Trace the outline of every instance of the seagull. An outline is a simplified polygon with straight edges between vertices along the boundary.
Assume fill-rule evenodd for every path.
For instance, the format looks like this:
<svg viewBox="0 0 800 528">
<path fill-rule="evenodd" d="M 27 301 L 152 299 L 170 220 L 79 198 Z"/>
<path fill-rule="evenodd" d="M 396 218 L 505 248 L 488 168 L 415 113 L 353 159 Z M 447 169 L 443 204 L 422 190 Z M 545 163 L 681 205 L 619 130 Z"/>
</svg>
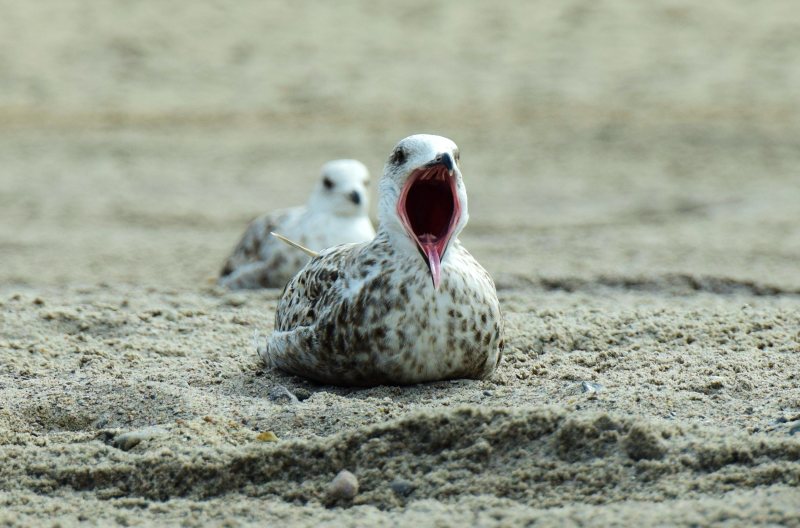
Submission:
<svg viewBox="0 0 800 528">
<path fill-rule="evenodd" d="M 386 164 L 379 185 L 379 226 L 376 238 L 367 242 L 345 244 L 320 251 L 287 285 L 277 306 L 273 333 L 257 351 L 268 366 L 322 383 L 344 386 L 402 385 L 456 378 L 482 379 L 491 376 L 501 359 L 503 347 L 503 323 L 494 283 L 487 272 L 460 243 L 457 237 L 468 221 L 467 195 L 460 168 L 459 150 L 454 142 L 441 136 L 421 134 L 408 137 L 397 143 Z"/>
<path fill-rule="evenodd" d="M 344 243 L 369 241 L 376 235 L 368 215 L 368 197 L 366 188 L 369 180 L 368 170 L 361 162 L 351 159 L 332 160 L 323 165 L 319 182 L 314 189 L 306 205 L 267 213 L 253 220 L 221 270 L 219 285 L 232 289 L 282 288 L 308 261 L 309 257 L 301 251 L 287 246 L 270 236 L 270 232 L 276 231 L 311 248 L 323 249 Z"/>
</svg>

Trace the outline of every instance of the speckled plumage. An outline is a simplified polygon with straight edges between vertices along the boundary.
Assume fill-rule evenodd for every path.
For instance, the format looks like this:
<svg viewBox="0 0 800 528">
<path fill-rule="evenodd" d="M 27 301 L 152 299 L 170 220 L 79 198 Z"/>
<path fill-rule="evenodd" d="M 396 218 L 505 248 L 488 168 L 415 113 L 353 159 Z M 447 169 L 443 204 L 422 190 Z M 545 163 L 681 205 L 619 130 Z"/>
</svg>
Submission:
<svg viewBox="0 0 800 528">
<path fill-rule="evenodd" d="M 377 236 L 371 242 L 344 245 L 328 249 L 312 260 L 289 282 L 278 305 L 274 332 L 260 352 L 267 364 L 321 382 L 342 385 L 406 384 L 454 378 L 485 378 L 494 371 L 501 357 L 503 342 L 503 324 L 493 280 L 456 238 L 468 219 L 466 193 L 457 164 L 458 152 L 454 142 L 438 136 L 416 135 L 400 142 L 386 166 L 380 184 L 380 225 Z M 411 173 L 440 162 L 443 151 L 452 157 L 446 160 L 459 206 L 451 220 L 452 234 L 443 253 L 438 288 L 432 280 L 433 270 L 398 213 Z"/>
<path fill-rule="evenodd" d="M 309 257 L 300 250 L 288 246 L 271 236 L 270 232 L 278 232 L 307 247 L 318 250 L 349 242 L 360 242 L 370 240 L 374 237 L 375 231 L 367 215 L 368 203 L 366 188 L 369 174 L 365 166 L 356 160 L 333 160 L 322 167 L 320 181 L 313 191 L 306 206 L 287 209 L 264 214 L 252 221 L 232 253 L 221 270 L 219 284 L 232 289 L 250 289 L 270 287 L 282 287 L 309 261 Z"/>
</svg>

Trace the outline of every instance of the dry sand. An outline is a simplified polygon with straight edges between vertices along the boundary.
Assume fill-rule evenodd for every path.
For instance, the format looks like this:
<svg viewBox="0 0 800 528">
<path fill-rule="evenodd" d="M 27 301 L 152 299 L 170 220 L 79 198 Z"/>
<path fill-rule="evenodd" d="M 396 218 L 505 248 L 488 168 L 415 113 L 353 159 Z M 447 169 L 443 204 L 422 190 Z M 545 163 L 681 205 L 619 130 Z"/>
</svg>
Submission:
<svg viewBox="0 0 800 528">
<path fill-rule="evenodd" d="M 0 524 L 5 525 L 377 525 L 800 525 L 800 77 L 800 10 L 794 2 L 499 2 L 239 2 L 235 5 L 68 1 L 28 2 L 3 2 L 0 34 Z M 407 134 L 424 131 L 448 135 L 460 144 L 472 215 L 462 241 L 495 277 L 507 323 L 507 354 L 494 379 L 355 390 L 320 386 L 262 368 L 251 346 L 253 332 L 270 333 L 278 291 L 230 293 L 213 286 L 213 277 L 250 216 L 304 200 L 322 162 L 342 156 L 362 158 L 376 175 L 392 145 Z M 329 499 L 327 486 L 342 468 L 357 475 L 360 490 L 352 501 Z"/>
</svg>

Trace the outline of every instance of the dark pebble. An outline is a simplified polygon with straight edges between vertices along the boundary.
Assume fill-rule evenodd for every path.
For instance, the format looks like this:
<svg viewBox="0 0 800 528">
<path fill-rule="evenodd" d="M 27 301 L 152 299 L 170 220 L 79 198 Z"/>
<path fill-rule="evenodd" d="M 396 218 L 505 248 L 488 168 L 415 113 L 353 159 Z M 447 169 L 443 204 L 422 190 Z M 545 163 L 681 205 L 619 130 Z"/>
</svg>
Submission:
<svg viewBox="0 0 800 528">
<path fill-rule="evenodd" d="M 311 397 L 312 393 L 308 390 L 303 388 L 298 388 L 296 389 L 295 389 L 294 393 L 299 401 L 303 401 Z"/>
<path fill-rule="evenodd" d="M 407 481 L 398 479 L 390 483 L 390 487 L 394 493 L 399 496 L 406 497 L 410 495 L 414 491 L 416 487 L 415 485 Z"/>
</svg>

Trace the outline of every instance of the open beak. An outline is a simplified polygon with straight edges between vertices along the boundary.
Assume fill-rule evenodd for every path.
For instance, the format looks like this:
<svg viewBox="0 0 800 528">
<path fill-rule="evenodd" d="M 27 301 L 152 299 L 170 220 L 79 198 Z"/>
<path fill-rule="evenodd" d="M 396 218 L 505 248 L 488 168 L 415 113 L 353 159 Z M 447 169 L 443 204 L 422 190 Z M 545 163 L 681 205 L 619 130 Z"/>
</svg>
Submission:
<svg viewBox="0 0 800 528">
<path fill-rule="evenodd" d="M 416 243 L 430 270 L 434 288 L 438 289 L 441 279 L 441 263 L 461 213 L 461 207 L 456 190 L 456 182 L 453 156 L 449 153 L 443 153 L 429 163 L 414 170 L 409 176 L 400 196 L 397 208 L 399 216 L 407 232 Z"/>
</svg>

